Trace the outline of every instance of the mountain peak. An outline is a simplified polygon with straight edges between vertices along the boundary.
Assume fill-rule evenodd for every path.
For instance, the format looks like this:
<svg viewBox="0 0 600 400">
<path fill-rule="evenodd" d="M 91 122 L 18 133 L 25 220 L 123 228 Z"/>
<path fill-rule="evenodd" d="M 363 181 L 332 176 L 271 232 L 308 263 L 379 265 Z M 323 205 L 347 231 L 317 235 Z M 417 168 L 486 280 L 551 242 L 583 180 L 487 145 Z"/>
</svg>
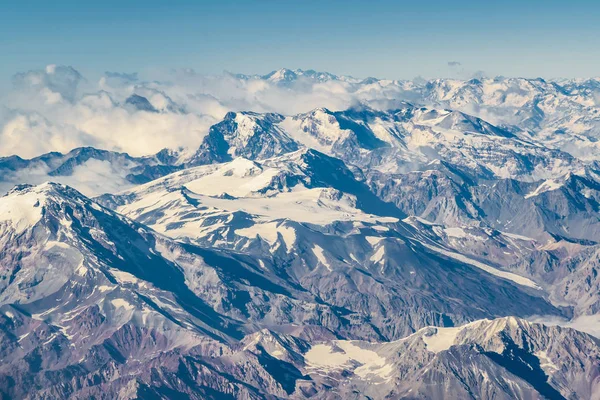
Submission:
<svg viewBox="0 0 600 400">
<path fill-rule="evenodd" d="M 282 82 L 290 82 L 295 80 L 299 77 L 297 73 L 289 69 L 285 68 L 281 68 L 281 69 L 273 71 L 268 74 L 263 76 L 263 79 L 273 82 L 277 83 Z"/>
<path fill-rule="evenodd" d="M 133 94 L 125 100 L 125 104 L 131 106 L 139 111 L 145 111 L 155 113 L 159 112 L 150 102 L 147 98 L 136 94 Z"/>
<path fill-rule="evenodd" d="M 42 217 L 43 213 L 43 208 L 47 201 L 48 194 L 52 191 L 53 187 L 51 184 L 43 184 L 38 186 L 26 185 L 20 185 L 14 188 L 8 193 L 0 199 L 0 223 L 2 226 L 1 232 L 5 232 L 7 229 L 12 230 L 18 235 L 38 223 Z"/>
<path fill-rule="evenodd" d="M 60 200 L 78 200 L 85 199 L 85 196 L 73 188 L 67 185 L 50 181 L 47 181 L 37 185 L 25 184 L 17 185 L 2 197 L 0 197 L 0 201 L 17 198 L 35 197 L 46 202 L 56 202 Z"/>
<path fill-rule="evenodd" d="M 20 234 L 29 229 L 33 228 L 48 212 L 62 214 L 55 216 L 61 221 L 64 216 L 64 204 L 69 203 L 73 209 L 79 205 L 91 203 L 92 202 L 76 190 L 69 186 L 53 182 L 47 182 L 37 185 L 17 185 L 4 196 L 0 198 L 0 221 L 6 229 L 12 229 L 16 234 Z M 99 206 L 94 204 L 95 208 Z"/>
</svg>

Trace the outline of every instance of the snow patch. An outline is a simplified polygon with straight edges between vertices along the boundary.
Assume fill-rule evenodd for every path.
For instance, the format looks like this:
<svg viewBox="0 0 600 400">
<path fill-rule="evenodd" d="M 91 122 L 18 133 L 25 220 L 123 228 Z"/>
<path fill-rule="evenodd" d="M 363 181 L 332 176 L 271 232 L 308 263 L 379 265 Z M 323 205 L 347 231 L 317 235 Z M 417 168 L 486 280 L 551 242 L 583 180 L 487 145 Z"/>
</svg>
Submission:
<svg viewBox="0 0 600 400">
<path fill-rule="evenodd" d="M 374 351 L 361 348 L 350 341 L 335 341 L 333 345 L 325 344 L 320 344 L 313 346 L 305 355 L 305 359 L 309 370 L 319 370 L 329 372 L 340 370 L 353 370 L 354 374 L 364 379 L 373 378 L 388 379 L 393 371 L 393 365 L 388 363 L 385 358 Z M 358 368 L 355 364 L 359 364 Z"/>
<path fill-rule="evenodd" d="M 377 245 L 380 242 L 385 238 L 381 237 L 366 236 L 365 239 L 373 246 Z"/>
<path fill-rule="evenodd" d="M 534 353 L 536 357 L 540 360 L 540 367 L 546 372 L 551 374 L 559 370 L 559 367 L 555 364 L 552 361 L 548 356 L 546 352 L 546 351 L 541 350 Z"/>
<path fill-rule="evenodd" d="M 116 279 L 121 283 L 127 283 L 138 284 L 145 287 L 146 283 L 138 279 L 138 278 L 131 274 L 127 272 L 115 269 L 111 269 L 110 271 L 113 276 Z"/>
<path fill-rule="evenodd" d="M 331 265 L 329 263 L 326 256 L 325 256 L 323 248 L 315 244 L 312 249 L 313 252 L 317 258 L 320 264 L 321 264 L 326 267 L 328 271 L 332 271 Z"/>
<path fill-rule="evenodd" d="M 235 230 L 236 234 L 252 239 L 253 239 L 259 236 L 272 245 L 278 240 L 278 234 L 281 234 L 288 250 L 289 251 L 296 242 L 296 233 L 294 229 L 290 227 L 281 225 L 280 223 L 274 222 L 268 222 L 270 223 L 256 224 L 250 227 Z"/>
<path fill-rule="evenodd" d="M 131 311 L 131 310 L 135 309 L 135 306 L 123 299 L 113 299 L 112 301 L 111 299 L 111 304 L 116 308 L 123 308 L 127 311 Z"/>
<path fill-rule="evenodd" d="M 556 190 L 560 188 L 564 185 L 564 182 L 559 181 L 550 179 L 545 181 L 536 188 L 535 190 L 524 196 L 526 200 L 527 199 L 537 196 L 545 192 Z"/>
<path fill-rule="evenodd" d="M 36 190 L 29 190 L 22 192 L 14 192 L 0 198 L 0 222 L 7 223 L 12 227 L 16 234 L 20 234 L 26 230 L 32 227 L 41 219 L 43 206 L 45 202 L 45 198 Z"/>
<path fill-rule="evenodd" d="M 428 335 L 423 335 L 422 338 L 425 343 L 427 350 L 436 353 L 447 350 L 453 345 L 457 336 L 463 328 L 462 326 L 460 327 L 453 327 L 447 328 L 435 327 L 435 333 Z"/>
<path fill-rule="evenodd" d="M 501 231 L 502 235 L 503 235 L 514 239 L 526 241 L 535 241 L 535 239 L 525 236 L 512 233 L 502 232 Z"/>
<path fill-rule="evenodd" d="M 518 275 L 510 272 L 502 271 L 481 262 L 469 258 L 464 255 L 445 250 L 441 248 L 424 243 L 420 243 L 425 247 L 429 249 L 461 262 L 468 264 L 483 270 L 495 276 L 511 281 L 520 285 L 525 286 L 539 290 L 543 289 L 530 279 Z"/>
<path fill-rule="evenodd" d="M 385 250 L 384 246 L 380 246 L 374 254 L 370 257 L 370 261 L 372 261 L 373 263 L 377 263 L 382 262 L 385 256 Z"/>
</svg>

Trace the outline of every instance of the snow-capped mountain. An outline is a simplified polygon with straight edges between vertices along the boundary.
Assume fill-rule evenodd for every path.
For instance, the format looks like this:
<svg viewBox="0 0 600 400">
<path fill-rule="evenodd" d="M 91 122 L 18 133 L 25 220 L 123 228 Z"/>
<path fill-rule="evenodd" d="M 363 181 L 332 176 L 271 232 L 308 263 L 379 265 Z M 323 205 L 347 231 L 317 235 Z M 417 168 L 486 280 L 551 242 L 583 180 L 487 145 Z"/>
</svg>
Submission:
<svg viewBox="0 0 600 400">
<path fill-rule="evenodd" d="M 372 343 L 337 340 L 314 345 L 303 356 L 307 371 L 322 384 L 334 387 L 337 398 L 343 398 L 358 392 L 372 398 L 494 398 L 506 399 L 523 398 L 568 398 L 575 395 L 593 399 L 598 390 L 599 363 L 598 340 L 569 329 L 542 326 L 512 317 L 493 320 L 479 320 L 463 326 L 448 328 L 425 328 L 401 340 L 387 343 Z"/>
<path fill-rule="evenodd" d="M 600 343 L 596 336 L 600 331 L 600 160 L 597 154 L 599 81 L 486 78 L 467 80 L 396 81 L 371 78 L 362 80 L 309 70 L 280 69 L 265 75 L 227 75 L 236 88 L 254 86 L 257 100 L 264 87 L 291 94 L 335 85 L 356 97 L 353 107 L 340 110 L 322 107 L 298 113 L 229 110 L 203 134 L 193 149 L 178 144 L 146 157 L 88 147 L 26 159 L 15 155 L 0 160 L 0 251 L 0 398 L 240 398 L 244 399 L 449 398 L 596 398 L 600 390 Z M 190 114 L 185 95 L 170 95 L 158 83 L 137 83 L 112 104 L 123 112 L 156 118 Z"/>
<path fill-rule="evenodd" d="M 197 165 L 228 161 L 235 157 L 240 156 L 252 159 L 261 159 L 293 151 L 298 149 L 297 144 L 282 131 L 276 124 L 284 118 L 277 114 L 235 113 L 231 112 L 226 114 L 223 121 L 211 127 L 210 131 L 197 151 L 187 163 L 191 165 Z"/>
<path fill-rule="evenodd" d="M 330 81 L 338 81 L 352 83 L 360 83 L 364 81 L 349 76 L 335 75 L 328 72 L 322 72 L 311 70 L 280 68 L 264 75 L 231 74 L 236 78 L 244 80 L 262 80 L 284 86 L 292 84 L 303 80 L 312 83 L 322 83 Z"/>
</svg>

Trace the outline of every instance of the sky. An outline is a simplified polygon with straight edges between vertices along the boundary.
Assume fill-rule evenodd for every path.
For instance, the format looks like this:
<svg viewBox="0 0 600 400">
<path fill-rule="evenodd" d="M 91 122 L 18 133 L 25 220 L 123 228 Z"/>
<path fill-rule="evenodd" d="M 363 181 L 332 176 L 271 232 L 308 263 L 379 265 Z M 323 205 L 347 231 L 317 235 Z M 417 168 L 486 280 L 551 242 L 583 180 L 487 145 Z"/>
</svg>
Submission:
<svg viewBox="0 0 600 400">
<path fill-rule="evenodd" d="M 550 78 L 563 77 L 587 77 L 600 75 L 600 2 L 577 0 L 566 1 L 510 0 L 498 1 L 432 0 L 426 1 L 356 0 L 250 1 L 113 0 L 95 1 L 21 1 L 5 1 L 0 7 L 0 80 L 8 80 L 16 72 L 36 69 L 52 63 L 73 66 L 85 76 L 111 71 L 148 73 L 171 68 L 192 68 L 198 73 L 217 74 L 226 71 L 246 73 L 264 73 L 283 67 L 321 70 L 364 78 L 370 76 L 394 79 L 426 78 L 476 74 Z"/>
</svg>

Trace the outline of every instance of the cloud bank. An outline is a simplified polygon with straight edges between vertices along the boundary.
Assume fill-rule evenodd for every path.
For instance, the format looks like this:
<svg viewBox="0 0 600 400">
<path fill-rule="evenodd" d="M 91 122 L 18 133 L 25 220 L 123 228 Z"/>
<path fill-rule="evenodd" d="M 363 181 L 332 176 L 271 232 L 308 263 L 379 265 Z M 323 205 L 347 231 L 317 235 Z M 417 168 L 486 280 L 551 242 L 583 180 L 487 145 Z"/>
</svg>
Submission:
<svg viewBox="0 0 600 400">
<path fill-rule="evenodd" d="M 164 148 L 186 147 L 193 148 L 199 145 L 211 125 L 217 122 L 229 111 L 247 110 L 261 112 L 274 112 L 290 115 L 309 111 L 317 107 L 325 107 L 335 110 L 345 109 L 361 101 L 375 99 L 383 105 L 398 98 L 397 87 L 383 87 L 380 82 L 362 86 L 359 92 L 352 83 L 337 80 L 319 81 L 300 78 L 289 84 L 261 79 L 248 79 L 226 73 L 218 76 L 205 76 L 188 69 L 167 71 L 148 79 L 142 79 L 135 73 L 107 72 L 96 81 L 85 78 L 71 66 L 49 65 L 44 68 L 16 74 L 13 78 L 13 90 L 0 98 L 0 156 L 17 155 L 28 159 L 50 151 L 66 152 L 80 146 L 91 146 L 128 153 L 135 156 L 153 154 Z M 127 99 L 134 95 L 142 97 L 151 105 L 144 108 Z"/>
<path fill-rule="evenodd" d="M 87 196 L 96 196 L 107 192 L 113 193 L 128 189 L 135 186 L 126 179 L 126 170 L 118 168 L 107 161 L 103 161 L 94 159 L 91 159 L 81 165 L 74 167 L 72 174 L 67 176 L 49 176 L 50 171 L 46 165 L 39 165 L 5 174 L 0 181 L 0 193 L 4 194 L 18 184 L 26 183 L 35 185 L 50 181 L 65 184 L 74 187 Z"/>
</svg>

